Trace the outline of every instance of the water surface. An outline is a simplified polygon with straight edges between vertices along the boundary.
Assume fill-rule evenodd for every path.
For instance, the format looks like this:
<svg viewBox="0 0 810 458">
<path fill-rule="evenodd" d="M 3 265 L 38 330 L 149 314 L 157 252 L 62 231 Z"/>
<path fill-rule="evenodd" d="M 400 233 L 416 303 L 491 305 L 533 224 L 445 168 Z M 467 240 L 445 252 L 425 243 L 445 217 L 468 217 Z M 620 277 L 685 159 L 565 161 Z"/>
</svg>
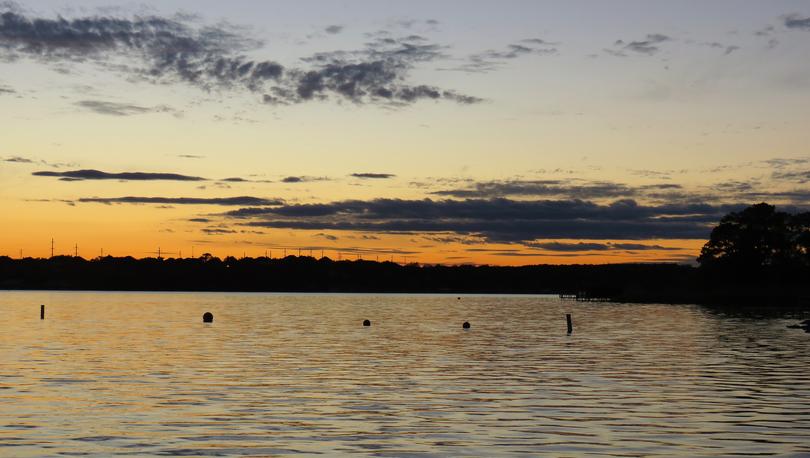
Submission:
<svg viewBox="0 0 810 458">
<path fill-rule="evenodd" d="M 0 292 L 0 456 L 273 456 L 303 454 L 394 456 L 603 455 L 618 456 L 810 455 L 810 334 L 784 328 L 795 321 L 781 318 L 754 319 L 716 314 L 695 306 L 572 303 L 545 296 L 350 295 L 178 293 Z M 565 312 L 574 314 L 574 334 L 566 335 Z M 204 311 L 214 312 L 214 324 L 200 322 Z M 46 304 L 46 320 L 39 320 L 39 304 Z M 362 319 L 371 319 L 372 327 L 363 328 Z M 462 322 L 471 321 L 472 329 L 462 330 Z"/>
</svg>

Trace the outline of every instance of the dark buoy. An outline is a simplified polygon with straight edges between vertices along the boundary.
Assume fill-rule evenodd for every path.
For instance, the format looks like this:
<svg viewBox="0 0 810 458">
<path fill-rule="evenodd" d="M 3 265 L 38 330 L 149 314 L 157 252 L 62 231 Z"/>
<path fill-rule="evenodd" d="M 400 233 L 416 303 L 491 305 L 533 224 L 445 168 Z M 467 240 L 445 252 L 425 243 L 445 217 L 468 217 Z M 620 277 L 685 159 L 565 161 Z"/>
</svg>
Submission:
<svg viewBox="0 0 810 458">
<path fill-rule="evenodd" d="M 370 326 L 371 326 L 371 321 L 367 319 L 366 318 L 363 322 L 363 326 L 367 327 Z"/>
<path fill-rule="evenodd" d="M 573 326 L 572 321 L 571 314 L 566 314 L 567 326 L 567 333 L 570 334 L 571 334 L 573 330 Z"/>
<path fill-rule="evenodd" d="M 471 326 L 469 322 L 465 321 L 462 326 L 464 330 L 465 329 L 469 329 Z"/>
<path fill-rule="evenodd" d="M 45 306 L 43 305 L 41 305 L 40 312 L 40 319 L 43 320 L 45 319 Z"/>
<path fill-rule="evenodd" d="M 206 323 L 212 323 L 214 318 L 212 313 L 208 312 L 205 312 L 203 316 L 203 322 Z"/>
</svg>

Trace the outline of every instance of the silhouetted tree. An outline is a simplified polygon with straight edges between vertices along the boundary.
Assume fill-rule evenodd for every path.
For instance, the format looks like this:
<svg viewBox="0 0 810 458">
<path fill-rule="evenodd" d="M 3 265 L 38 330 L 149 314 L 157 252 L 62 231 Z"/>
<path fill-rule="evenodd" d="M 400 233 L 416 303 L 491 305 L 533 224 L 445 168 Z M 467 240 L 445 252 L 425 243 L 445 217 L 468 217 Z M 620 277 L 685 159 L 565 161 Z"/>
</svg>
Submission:
<svg viewBox="0 0 810 458">
<path fill-rule="evenodd" d="M 776 211 L 776 207 L 763 202 L 749 207 L 740 212 L 733 212 L 722 218 L 719 225 L 712 230 L 710 239 L 702 249 L 698 261 L 702 267 L 732 275 L 760 275 L 767 272 L 774 273 L 784 273 L 809 265 L 808 250 L 810 246 L 810 213 L 792 214 Z"/>
</svg>

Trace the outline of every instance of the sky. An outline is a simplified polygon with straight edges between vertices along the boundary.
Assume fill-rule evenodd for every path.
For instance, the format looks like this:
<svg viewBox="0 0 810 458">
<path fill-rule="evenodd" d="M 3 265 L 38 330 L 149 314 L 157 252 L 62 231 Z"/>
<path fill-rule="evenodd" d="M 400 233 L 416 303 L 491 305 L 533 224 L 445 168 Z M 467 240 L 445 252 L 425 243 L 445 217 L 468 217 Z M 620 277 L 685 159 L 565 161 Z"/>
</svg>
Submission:
<svg viewBox="0 0 810 458">
<path fill-rule="evenodd" d="M 515 265 L 545 263 L 692 262 L 721 216 L 764 200 L 790 212 L 810 209 L 810 3 L 806 1 L 409 1 L 138 1 L 0 1 L 0 256 L 49 256 L 53 238 L 55 254 L 155 256 L 280 256 L 292 254 L 429 263 Z"/>
</svg>

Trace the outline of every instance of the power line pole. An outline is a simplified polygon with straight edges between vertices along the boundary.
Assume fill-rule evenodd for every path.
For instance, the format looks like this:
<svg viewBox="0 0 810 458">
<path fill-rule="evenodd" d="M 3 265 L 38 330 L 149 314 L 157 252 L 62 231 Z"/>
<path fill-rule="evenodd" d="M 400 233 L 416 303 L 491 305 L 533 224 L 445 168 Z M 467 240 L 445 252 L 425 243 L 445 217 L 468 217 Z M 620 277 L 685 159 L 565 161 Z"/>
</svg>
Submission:
<svg viewBox="0 0 810 458">
<path fill-rule="evenodd" d="M 54 254 L 54 240 L 52 237 L 51 244 L 51 258 L 53 258 Z"/>
<path fill-rule="evenodd" d="M 78 247 L 77 242 L 74 247 L 74 257 L 78 257 Z"/>
</svg>

